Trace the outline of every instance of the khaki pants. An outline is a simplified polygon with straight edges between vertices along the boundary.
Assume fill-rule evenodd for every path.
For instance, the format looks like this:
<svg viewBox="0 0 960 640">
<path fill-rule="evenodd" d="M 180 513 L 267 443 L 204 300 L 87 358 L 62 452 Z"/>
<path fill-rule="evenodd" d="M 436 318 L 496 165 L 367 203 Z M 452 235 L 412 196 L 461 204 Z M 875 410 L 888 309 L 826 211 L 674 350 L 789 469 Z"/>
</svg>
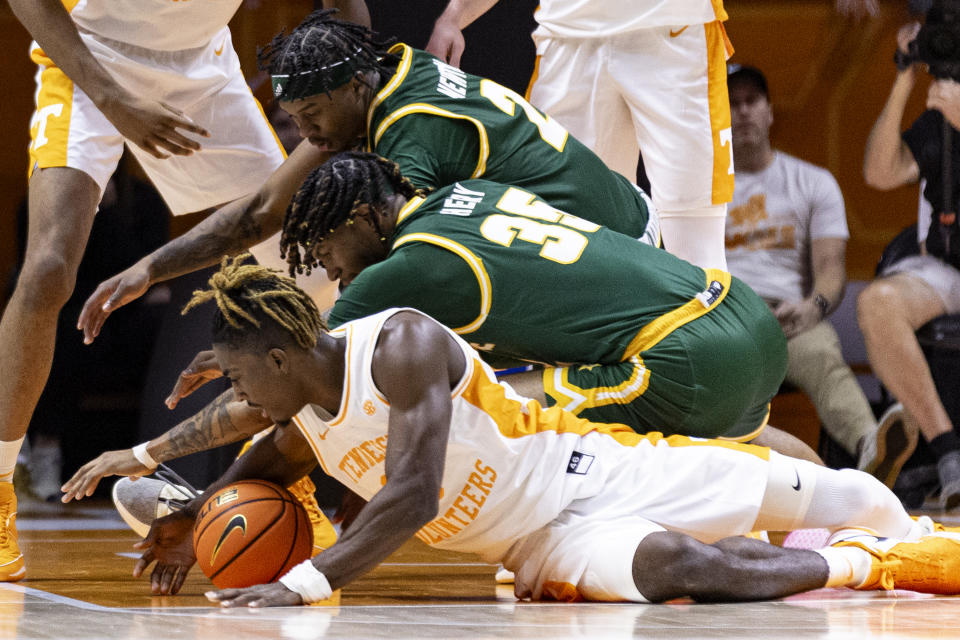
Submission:
<svg viewBox="0 0 960 640">
<path fill-rule="evenodd" d="M 787 340 L 788 362 L 785 380 L 799 388 L 810 398 L 826 431 L 850 454 L 856 456 L 858 442 L 864 435 L 871 435 L 876 431 L 877 425 L 873 412 L 855 376 L 843 358 L 838 335 L 829 321 L 822 321 L 811 329 Z"/>
</svg>

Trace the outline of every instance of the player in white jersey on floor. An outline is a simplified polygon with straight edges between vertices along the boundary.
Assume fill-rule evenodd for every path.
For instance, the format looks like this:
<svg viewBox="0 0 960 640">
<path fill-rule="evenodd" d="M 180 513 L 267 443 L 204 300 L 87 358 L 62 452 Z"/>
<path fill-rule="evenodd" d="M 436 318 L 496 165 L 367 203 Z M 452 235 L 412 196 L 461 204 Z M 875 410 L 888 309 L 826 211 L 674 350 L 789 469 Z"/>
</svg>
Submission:
<svg viewBox="0 0 960 640">
<path fill-rule="evenodd" d="M 16 288 L 0 322 L 0 462 L 0 581 L 20 580 L 27 575 L 15 534 L 16 502 L 12 481 L 15 462 L 32 414 L 50 371 L 58 313 L 70 296 L 102 191 L 127 144 L 175 214 L 184 214 L 240 200 L 254 192 L 284 160 L 284 152 L 243 77 L 227 24 L 243 0 L 175 2 L 168 0 L 10 0 L 12 10 L 34 38 L 29 54 L 37 66 L 36 110 L 30 124 L 29 215 L 27 250 Z M 280 264 L 275 239 L 259 245 L 254 255 L 270 264 Z M 306 285 L 317 295 L 332 300 L 333 291 L 324 277 Z"/>
<path fill-rule="evenodd" d="M 237 260 L 229 261 L 210 279 L 211 290 L 197 292 L 186 310 L 211 298 L 217 302 L 213 341 L 216 357 L 238 396 L 278 424 L 274 436 L 261 439 L 208 490 L 207 497 L 239 479 L 261 478 L 283 483 L 317 465 L 369 501 L 337 543 L 318 557 L 300 564 L 274 584 L 209 593 L 208 598 L 225 606 L 293 605 L 321 600 L 375 566 L 413 535 L 435 547 L 476 553 L 489 562 L 501 561 L 517 574 L 516 595 L 538 599 L 656 602 L 686 595 L 703 601 L 767 599 L 826 586 L 920 589 L 939 593 L 960 593 L 960 536 L 934 532 L 933 522 L 911 520 L 893 494 L 870 475 L 854 470 L 835 471 L 751 445 L 636 433 L 624 425 L 591 423 L 555 407 L 545 409 L 501 383 L 468 343 L 420 312 L 395 308 L 325 331 L 317 307 L 291 280 Z M 151 581 L 155 593 L 176 592 L 194 559 L 190 533 L 201 499 L 153 523 L 134 571 L 137 576 L 156 559 Z M 782 548 L 736 536 L 755 529 L 856 526 L 873 529 L 835 535 L 835 545 L 818 552 Z"/>
<path fill-rule="evenodd" d="M 734 174 L 725 61 L 733 51 L 722 26 L 727 17 L 721 0 L 541 0 L 535 14 L 538 27 L 532 34 L 537 46 L 537 61 L 527 96 L 531 103 L 551 115 L 616 171 L 635 180 L 641 150 L 655 205 L 660 215 L 664 248 L 698 266 L 725 269 L 724 230 L 727 203 L 732 199 Z M 437 21 L 427 51 L 458 66 L 464 45 L 461 30 L 493 6 L 498 0 L 452 0 Z"/>
</svg>

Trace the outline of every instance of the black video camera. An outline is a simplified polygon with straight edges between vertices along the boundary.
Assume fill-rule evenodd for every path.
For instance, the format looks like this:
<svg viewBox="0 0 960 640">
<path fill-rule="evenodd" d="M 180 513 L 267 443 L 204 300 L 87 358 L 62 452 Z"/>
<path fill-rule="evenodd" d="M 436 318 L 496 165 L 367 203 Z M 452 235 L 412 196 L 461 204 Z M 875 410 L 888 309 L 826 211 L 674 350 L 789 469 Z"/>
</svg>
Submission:
<svg viewBox="0 0 960 640">
<path fill-rule="evenodd" d="M 908 63 L 921 62 L 927 64 L 930 74 L 938 79 L 951 79 L 960 83 L 960 0 L 934 0 L 926 12 L 925 20 L 915 39 L 909 44 Z"/>
</svg>

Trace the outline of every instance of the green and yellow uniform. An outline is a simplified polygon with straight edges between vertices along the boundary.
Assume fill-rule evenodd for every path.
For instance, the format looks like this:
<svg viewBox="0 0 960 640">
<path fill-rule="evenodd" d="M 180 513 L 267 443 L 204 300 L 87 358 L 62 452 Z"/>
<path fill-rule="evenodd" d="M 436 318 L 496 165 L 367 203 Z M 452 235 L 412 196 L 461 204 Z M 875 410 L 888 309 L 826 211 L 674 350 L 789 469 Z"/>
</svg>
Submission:
<svg viewBox="0 0 960 640">
<path fill-rule="evenodd" d="M 651 430 L 707 437 L 748 438 L 765 424 L 768 405 L 784 376 L 786 364 L 785 337 L 765 303 L 742 282 L 719 270 L 705 271 L 667 253 L 550 206 L 527 191 L 483 180 L 471 180 L 438 190 L 426 198 L 414 198 L 401 209 L 387 258 L 363 270 L 346 289 L 330 314 L 331 327 L 392 307 L 412 307 L 431 315 L 479 348 L 497 355 L 545 363 L 544 380 L 548 400 L 592 421 L 625 423 L 642 432 Z"/>
<path fill-rule="evenodd" d="M 660 233 L 655 219 L 650 223 L 652 207 L 647 197 L 627 179 L 609 169 L 600 158 L 573 137 L 554 120 L 531 106 L 522 96 L 493 81 L 465 73 L 424 52 L 399 43 L 389 50 L 400 57 L 395 75 L 383 81 L 367 113 L 367 149 L 398 163 L 402 174 L 420 188 L 438 188 L 466 179 L 481 178 L 525 188 L 564 211 L 590 212 L 589 220 L 657 246 Z M 574 184 L 584 185 L 585 189 L 571 189 Z"/>
</svg>

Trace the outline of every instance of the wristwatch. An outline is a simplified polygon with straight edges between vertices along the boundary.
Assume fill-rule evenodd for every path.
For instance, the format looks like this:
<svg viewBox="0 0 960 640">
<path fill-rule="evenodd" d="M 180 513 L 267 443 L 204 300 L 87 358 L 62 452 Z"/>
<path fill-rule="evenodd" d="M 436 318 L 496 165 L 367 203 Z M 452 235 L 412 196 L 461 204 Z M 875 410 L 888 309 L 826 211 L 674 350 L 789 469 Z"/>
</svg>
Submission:
<svg viewBox="0 0 960 640">
<path fill-rule="evenodd" d="M 912 57 L 909 54 L 905 53 L 898 47 L 895 52 L 893 59 L 898 71 L 904 71 L 910 68 L 913 63 Z"/>
<path fill-rule="evenodd" d="M 814 302 L 817 306 L 820 311 L 821 319 L 825 318 L 830 307 L 830 302 L 826 297 L 819 293 L 817 293 L 814 299 Z"/>
</svg>

